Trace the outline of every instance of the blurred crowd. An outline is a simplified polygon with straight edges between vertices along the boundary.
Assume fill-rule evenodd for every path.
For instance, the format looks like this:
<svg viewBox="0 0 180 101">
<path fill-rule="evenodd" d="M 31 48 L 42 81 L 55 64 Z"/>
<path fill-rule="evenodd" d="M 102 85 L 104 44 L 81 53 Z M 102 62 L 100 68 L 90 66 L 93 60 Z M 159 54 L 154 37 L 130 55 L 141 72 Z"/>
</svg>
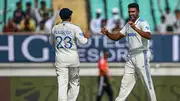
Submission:
<svg viewBox="0 0 180 101">
<path fill-rule="evenodd" d="M 124 19 L 121 18 L 119 13 L 119 9 L 117 8 L 113 8 L 112 11 L 112 17 L 109 19 L 104 19 L 102 16 L 102 9 L 98 8 L 97 10 L 96 8 L 96 17 L 93 19 L 91 19 L 90 26 L 90 28 L 93 34 L 101 34 L 101 28 L 106 27 L 110 32 L 115 33 L 116 33 L 121 30 L 121 29 L 124 25 L 125 23 Z"/>
<path fill-rule="evenodd" d="M 16 3 L 16 8 L 14 12 L 13 10 L 13 16 L 9 18 L 8 17 L 8 21 L 3 27 L 3 32 L 29 32 L 46 33 L 50 33 L 55 20 L 58 15 L 60 8 L 54 14 L 53 9 L 49 8 L 47 8 L 46 2 L 42 0 L 40 3 L 40 7 L 38 9 L 38 5 L 36 1 L 34 4 L 34 8 L 32 8 L 32 3 L 28 1 L 26 3 L 26 10 L 23 11 L 22 7 L 22 3 L 20 1 Z"/>
<path fill-rule="evenodd" d="M 100 30 L 102 29 L 100 28 L 106 27 L 109 31 L 113 33 L 118 33 L 116 32 L 120 31 L 127 21 L 126 19 L 123 19 L 120 17 L 119 10 L 118 8 L 113 8 L 112 11 L 112 17 L 108 19 L 104 19 L 102 16 L 103 12 L 102 13 L 102 9 L 98 9 L 100 8 L 96 9 L 96 16 L 93 20 L 92 18 L 90 24 L 90 28 L 92 32 L 92 33 L 97 34 L 101 34 Z M 174 33 L 180 34 L 180 10 L 179 10 L 176 8 L 180 5 L 179 4 L 178 2 L 177 6 L 173 12 L 171 12 L 169 7 L 168 6 L 165 10 L 165 12 L 164 14 L 162 9 L 161 12 L 161 21 L 159 25 L 158 23 L 155 27 L 155 33 L 165 34 Z"/>
<path fill-rule="evenodd" d="M 59 13 L 60 7 L 57 11 L 53 11 L 53 9 L 52 8 L 48 8 L 46 2 L 42 0 L 40 2 L 39 8 L 37 2 L 34 2 L 33 4 L 29 1 L 27 1 L 25 6 L 26 6 L 24 11 L 22 8 L 22 4 L 20 1 L 16 3 L 16 9 L 13 11 L 9 10 L 8 12 L 13 12 L 13 14 L 8 20 L 6 24 L 4 24 L 3 28 L 3 32 L 18 32 L 43 33 L 47 34 L 51 32 L 51 29 L 54 24 L 55 21 L 58 16 L 58 11 Z M 127 21 L 127 19 L 125 19 L 121 18 L 119 8 L 114 7 L 111 11 L 112 16 L 108 19 L 104 19 L 103 16 L 104 11 L 100 8 L 96 9 L 96 17 L 90 20 L 90 28 L 92 33 L 95 34 L 101 34 L 100 30 L 101 30 L 102 27 L 106 27 L 109 31 L 113 33 L 118 33 L 116 32 L 120 31 Z M 155 32 L 163 34 L 172 33 L 180 33 L 180 10 L 178 9 L 180 2 L 180 0 L 179 1 L 174 10 L 170 10 L 170 8 L 166 6 L 166 9 L 162 10 L 160 6 L 160 12 L 161 18 L 160 17 L 161 22 L 157 24 L 152 32 Z"/>
<path fill-rule="evenodd" d="M 167 7 L 165 10 L 165 12 L 164 14 L 161 10 L 161 23 L 156 26 L 156 31 L 161 32 L 159 33 L 165 34 L 167 32 L 173 32 L 178 34 L 179 33 L 180 35 L 180 11 L 179 9 L 175 9 L 172 13 L 170 10 L 171 9 Z"/>
</svg>

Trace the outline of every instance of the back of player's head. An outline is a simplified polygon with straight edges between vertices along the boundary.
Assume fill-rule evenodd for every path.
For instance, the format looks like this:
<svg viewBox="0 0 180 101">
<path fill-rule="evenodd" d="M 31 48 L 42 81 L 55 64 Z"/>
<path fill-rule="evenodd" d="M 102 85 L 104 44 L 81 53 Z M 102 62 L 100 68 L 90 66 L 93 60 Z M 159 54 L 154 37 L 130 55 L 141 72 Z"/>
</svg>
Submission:
<svg viewBox="0 0 180 101">
<path fill-rule="evenodd" d="M 131 8 L 136 8 L 138 12 L 139 10 L 139 5 L 136 3 L 131 3 L 128 5 L 128 9 Z"/>
<path fill-rule="evenodd" d="M 61 9 L 61 11 L 59 12 L 59 16 L 60 16 L 62 20 L 66 20 L 70 18 L 73 12 L 71 12 L 73 11 L 67 8 L 65 8 Z"/>
</svg>

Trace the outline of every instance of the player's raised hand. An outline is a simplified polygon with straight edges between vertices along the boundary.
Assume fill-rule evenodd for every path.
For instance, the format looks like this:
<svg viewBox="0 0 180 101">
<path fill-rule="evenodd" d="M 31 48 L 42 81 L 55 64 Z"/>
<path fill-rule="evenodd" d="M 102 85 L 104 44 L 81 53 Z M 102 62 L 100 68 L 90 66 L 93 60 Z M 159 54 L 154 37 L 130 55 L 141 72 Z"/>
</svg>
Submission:
<svg viewBox="0 0 180 101">
<path fill-rule="evenodd" d="M 128 23 L 132 28 L 136 26 L 135 25 L 133 21 L 129 20 Z"/>
<path fill-rule="evenodd" d="M 107 29 L 106 28 L 102 28 L 101 31 L 104 35 L 108 34 L 109 33 Z"/>
<path fill-rule="evenodd" d="M 90 31 L 88 30 L 84 35 L 85 38 L 89 39 L 91 35 Z"/>
</svg>

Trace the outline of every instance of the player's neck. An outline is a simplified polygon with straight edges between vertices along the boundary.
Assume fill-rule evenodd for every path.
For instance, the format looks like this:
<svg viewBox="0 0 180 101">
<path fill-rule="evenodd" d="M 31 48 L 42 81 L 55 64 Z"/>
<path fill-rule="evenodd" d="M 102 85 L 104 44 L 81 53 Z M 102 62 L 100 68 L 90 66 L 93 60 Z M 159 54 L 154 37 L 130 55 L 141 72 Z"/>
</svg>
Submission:
<svg viewBox="0 0 180 101">
<path fill-rule="evenodd" d="M 70 22 L 66 20 L 63 20 L 65 21 L 61 21 L 64 22 Z"/>
<path fill-rule="evenodd" d="M 65 19 L 67 20 L 62 20 L 62 22 L 71 22 L 71 19 Z"/>
<path fill-rule="evenodd" d="M 139 18 L 139 16 L 137 16 L 135 20 L 133 22 L 135 23 Z"/>
</svg>

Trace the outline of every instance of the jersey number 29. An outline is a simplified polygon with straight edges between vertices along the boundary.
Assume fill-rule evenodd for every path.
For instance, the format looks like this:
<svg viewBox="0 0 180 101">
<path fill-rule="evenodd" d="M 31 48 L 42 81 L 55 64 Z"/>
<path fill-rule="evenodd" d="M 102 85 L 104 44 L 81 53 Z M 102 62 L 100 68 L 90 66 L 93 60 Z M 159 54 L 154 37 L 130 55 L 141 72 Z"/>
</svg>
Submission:
<svg viewBox="0 0 180 101">
<path fill-rule="evenodd" d="M 60 36 L 56 36 L 57 44 L 57 48 L 65 48 L 63 47 L 68 48 L 70 48 L 68 49 L 72 48 L 72 44 L 71 39 L 72 41 L 71 37 L 67 36 L 63 38 Z M 66 44 L 63 46 L 61 45 L 62 41 Z M 58 40 L 59 38 L 59 42 Z"/>
</svg>

